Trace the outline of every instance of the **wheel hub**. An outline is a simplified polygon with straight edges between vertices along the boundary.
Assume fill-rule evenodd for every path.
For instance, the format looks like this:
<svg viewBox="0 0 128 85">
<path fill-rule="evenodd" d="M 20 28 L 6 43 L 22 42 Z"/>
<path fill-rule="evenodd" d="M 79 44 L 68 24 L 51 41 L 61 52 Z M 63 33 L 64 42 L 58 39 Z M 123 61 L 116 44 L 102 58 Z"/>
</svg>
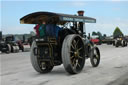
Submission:
<svg viewBox="0 0 128 85">
<path fill-rule="evenodd" d="M 74 52 L 75 57 L 79 56 L 78 55 L 78 52 Z"/>
</svg>

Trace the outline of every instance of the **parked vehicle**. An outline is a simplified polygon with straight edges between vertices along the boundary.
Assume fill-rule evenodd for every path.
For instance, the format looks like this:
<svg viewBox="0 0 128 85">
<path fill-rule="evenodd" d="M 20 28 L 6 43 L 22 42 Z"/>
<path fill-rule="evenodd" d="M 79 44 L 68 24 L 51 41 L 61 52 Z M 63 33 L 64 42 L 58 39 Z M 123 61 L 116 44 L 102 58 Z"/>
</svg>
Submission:
<svg viewBox="0 0 128 85">
<path fill-rule="evenodd" d="M 127 46 L 127 42 L 125 38 L 126 37 L 120 36 L 118 38 L 117 36 L 114 40 L 114 45 L 117 47 L 122 46 L 123 47 Z"/>
<path fill-rule="evenodd" d="M 18 44 L 19 48 L 22 52 L 25 52 L 30 51 L 30 45 L 28 41 L 23 34 L 23 40 L 19 40 L 15 42 Z"/>
<path fill-rule="evenodd" d="M 114 45 L 114 40 L 112 36 L 110 36 L 106 37 L 106 38 L 102 40 L 102 43 L 104 43 L 108 45 Z"/>
<path fill-rule="evenodd" d="M 3 53 L 10 53 L 11 51 L 11 46 L 10 45 L 5 43 L 6 42 L 1 40 L 0 43 L 0 51 Z"/>
<path fill-rule="evenodd" d="M 5 38 L 4 40 L 2 36 L 2 31 L 0 31 L 0 51 L 3 53 L 10 53 L 11 51 L 11 46 L 5 42 Z"/>
<path fill-rule="evenodd" d="M 93 36 L 95 35 L 91 36 L 91 39 L 90 39 L 94 44 L 101 45 L 102 44 L 101 40 L 100 40 L 98 35 Z"/>
<path fill-rule="evenodd" d="M 84 33 L 83 31 L 84 23 L 95 23 L 96 21 L 96 19 L 88 17 L 83 16 L 84 11 L 80 11 L 78 12 L 79 16 L 73 15 L 63 14 L 48 12 L 37 12 L 30 14 L 27 15 L 20 19 L 20 22 L 23 24 L 39 24 L 41 20 L 45 21 L 47 24 L 51 23 L 55 25 L 60 25 L 62 26 L 62 30 L 58 32 L 58 37 L 55 36 L 57 35 L 51 36 L 50 35 L 50 34 L 43 37 L 37 37 L 33 40 L 31 48 L 31 62 L 33 67 L 37 72 L 42 73 L 46 73 L 50 72 L 53 68 L 55 66 L 63 64 L 66 71 L 71 74 L 75 74 L 81 72 L 84 66 L 85 62 L 86 59 L 89 58 L 93 67 L 97 67 L 99 65 L 100 61 L 100 52 L 97 46 L 96 48 L 91 41 L 86 38 Z M 53 30 L 52 28 L 51 30 Z"/>
<path fill-rule="evenodd" d="M 125 36 L 125 39 L 128 44 L 128 36 Z"/>
<path fill-rule="evenodd" d="M 6 36 L 5 41 L 6 44 L 10 45 L 10 46 L 9 50 L 13 53 L 19 52 L 19 47 L 15 40 L 15 37 L 12 35 L 8 35 L 10 36 Z"/>
</svg>

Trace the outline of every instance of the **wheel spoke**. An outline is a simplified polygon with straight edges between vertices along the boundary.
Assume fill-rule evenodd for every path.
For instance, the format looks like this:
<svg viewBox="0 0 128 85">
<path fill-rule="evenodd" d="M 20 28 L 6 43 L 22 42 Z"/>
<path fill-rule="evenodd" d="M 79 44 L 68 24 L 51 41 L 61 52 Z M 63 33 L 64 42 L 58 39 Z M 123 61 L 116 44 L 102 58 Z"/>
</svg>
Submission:
<svg viewBox="0 0 128 85">
<path fill-rule="evenodd" d="M 79 40 L 76 42 L 76 46 L 78 44 Z"/>
<path fill-rule="evenodd" d="M 97 55 L 95 55 L 96 59 L 99 59 L 99 56 Z"/>
<path fill-rule="evenodd" d="M 79 51 L 83 48 L 81 47 L 77 49 L 79 50 L 77 51 Z"/>
<path fill-rule="evenodd" d="M 78 54 L 78 58 L 83 59 L 83 57 L 82 57 L 79 55 Z"/>
<path fill-rule="evenodd" d="M 71 46 L 74 50 L 75 48 L 72 43 Z"/>
<path fill-rule="evenodd" d="M 78 63 L 77 64 L 80 68 L 80 64 Z"/>
<path fill-rule="evenodd" d="M 76 44 L 76 40 L 73 40 L 73 44 Z"/>
<path fill-rule="evenodd" d="M 71 56 L 71 59 L 75 57 L 73 56 Z"/>
<path fill-rule="evenodd" d="M 75 53 L 72 51 L 70 51 L 70 53 Z"/>
<path fill-rule="evenodd" d="M 77 50 L 77 46 L 79 45 L 77 45 L 79 41 L 79 39 L 76 43 L 75 47 Z"/>
<path fill-rule="evenodd" d="M 78 60 L 75 60 L 75 68 L 76 68 L 78 64 Z"/>
<path fill-rule="evenodd" d="M 75 63 L 75 58 L 72 62 L 73 67 Z"/>
<path fill-rule="evenodd" d="M 76 66 L 79 66 L 80 68 L 80 64 L 78 62 L 78 58 L 76 61 Z"/>
<path fill-rule="evenodd" d="M 73 40 L 73 44 L 76 51 L 77 48 L 76 47 L 77 43 L 76 45 L 76 40 Z"/>
</svg>

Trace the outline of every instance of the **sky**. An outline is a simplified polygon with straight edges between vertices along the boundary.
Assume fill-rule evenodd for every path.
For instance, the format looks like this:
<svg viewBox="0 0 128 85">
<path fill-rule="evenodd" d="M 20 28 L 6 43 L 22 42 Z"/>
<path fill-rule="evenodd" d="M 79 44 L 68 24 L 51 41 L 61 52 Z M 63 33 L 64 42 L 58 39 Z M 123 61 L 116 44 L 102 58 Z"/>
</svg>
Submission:
<svg viewBox="0 0 128 85">
<path fill-rule="evenodd" d="M 95 23 L 85 23 L 86 27 L 86 30 L 84 30 L 88 33 L 90 33 L 93 31 L 99 31 L 104 34 L 111 35 L 116 27 L 118 26 L 125 35 L 128 35 L 128 1 L 116 0 L 101 0 L 103 1 L 97 0 L 99 1 L 93 0 L 88 1 L 86 0 L 47 0 L 12 0 L 3 0 L 1 1 L 0 2 L 0 30 L 4 31 L 3 32 L 3 34 L 15 34 L 30 33 L 30 31 L 33 31 L 33 27 L 36 25 L 28 24 L 20 24 L 20 23 L 19 19 L 26 15 L 34 12 L 43 11 L 54 12 L 58 13 L 71 14 L 77 14 L 77 11 L 80 10 L 84 10 L 85 12 L 84 16 L 92 17 L 96 19 L 98 21 Z"/>
</svg>

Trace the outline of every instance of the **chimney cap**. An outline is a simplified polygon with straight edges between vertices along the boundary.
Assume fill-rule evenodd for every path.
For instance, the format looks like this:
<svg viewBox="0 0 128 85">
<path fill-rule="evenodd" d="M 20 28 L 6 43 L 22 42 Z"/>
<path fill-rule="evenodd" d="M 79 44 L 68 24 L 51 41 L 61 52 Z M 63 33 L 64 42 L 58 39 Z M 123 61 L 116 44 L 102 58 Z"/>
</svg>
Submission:
<svg viewBox="0 0 128 85">
<path fill-rule="evenodd" d="M 77 12 L 79 16 L 83 16 L 84 15 L 84 11 L 82 10 L 80 10 Z"/>
</svg>

